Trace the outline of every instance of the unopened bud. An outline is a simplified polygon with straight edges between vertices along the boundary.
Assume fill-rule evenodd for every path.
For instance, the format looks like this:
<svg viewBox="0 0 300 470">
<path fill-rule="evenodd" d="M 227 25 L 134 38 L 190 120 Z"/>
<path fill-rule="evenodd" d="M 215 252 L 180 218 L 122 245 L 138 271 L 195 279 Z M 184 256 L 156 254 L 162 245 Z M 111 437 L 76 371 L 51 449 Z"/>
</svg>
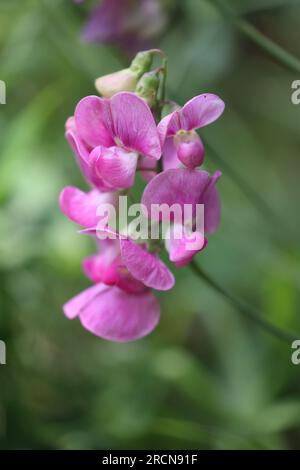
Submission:
<svg viewBox="0 0 300 470">
<path fill-rule="evenodd" d="M 140 79 L 135 90 L 138 95 L 147 101 L 148 105 L 151 107 L 155 105 L 157 100 L 157 94 L 160 82 L 157 72 L 148 72 L 143 75 Z"/>
<path fill-rule="evenodd" d="M 141 77 L 142 75 L 150 70 L 152 63 L 153 55 L 153 51 L 142 51 L 144 52 L 139 52 L 135 57 L 131 63 L 130 68 L 130 70 L 138 75 L 138 77 Z"/>
<path fill-rule="evenodd" d="M 100 95 L 106 98 L 110 98 L 115 94 L 122 91 L 134 91 L 136 87 L 138 79 L 138 74 L 134 72 L 129 68 L 97 78 L 95 82 L 95 86 Z"/>
<path fill-rule="evenodd" d="M 201 165 L 203 163 L 205 151 L 204 146 L 198 134 L 194 131 L 178 131 L 175 137 L 175 144 L 177 151 L 177 156 L 180 161 L 187 167 L 191 169 Z"/>
</svg>

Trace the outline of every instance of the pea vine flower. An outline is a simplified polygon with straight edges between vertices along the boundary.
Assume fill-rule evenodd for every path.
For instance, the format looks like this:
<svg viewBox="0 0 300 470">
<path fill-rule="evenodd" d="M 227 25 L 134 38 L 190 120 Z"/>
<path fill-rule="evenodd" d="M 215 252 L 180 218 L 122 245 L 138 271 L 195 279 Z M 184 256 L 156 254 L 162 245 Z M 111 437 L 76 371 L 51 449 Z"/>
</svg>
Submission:
<svg viewBox="0 0 300 470">
<path fill-rule="evenodd" d="M 137 293 L 128 293 L 122 289 L 102 283 L 98 283 L 79 294 L 73 298 L 64 305 L 64 312 L 67 318 L 72 319 L 79 318 L 84 328 L 99 337 L 116 342 L 126 342 L 139 339 L 149 334 L 155 328 L 159 321 L 160 315 L 160 308 L 157 300 L 150 290 L 136 294 Z"/>
<path fill-rule="evenodd" d="M 182 108 L 178 108 L 163 118 L 158 126 L 158 130 L 160 137 L 164 155 L 163 162 L 164 169 L 177 168 L 182 164 L 192 169 L 202 164 L 204 159 L 205 150 L 201 139 L 195 131 L 217 120 L 223 112 L 225 106 L 223 101 L 218 96 L 208 93 L 196 96 L 185 104 Z"/>
<path fill-rule="evenodd" d="M 183 210 L 186 204 L 191 208 L 191 221 L 196 217 L 196 210 L 199 205 L 203 205 L 205 211 L 204 226 L 201 230 L 189 233 L 187 224 L 183 225 L 183 221 L 170 226 L 170 236 L 166 238 L 166 248 L 169 254 L 170 261 L 174 262 L 177 267 L 182 267 L 189 263 L 197 253 L 203 250 L 208 242 L 204 234 L 211 234 L 215 232 L 220 222 L 220 200 L 216 184 L 221 175 L 221 171 L 216 171 L 211 177 L 206 171 L 200 170 L 191 171 L 188 169 L 181 168 L 179 169 L 170 169 L 161 173 L 151 180 L 145 189 L 142 198 L 142 203 L 147 209 L 149 214 L 152 205 L 166 205 L 171 208 L 176 204 L 181 206 Z M 193 240 L 193 250 L 190 245 Z M 162 220 L 161 214 L 159 214 L 160 220 Z M 176 233 L 182 234 L 176 237 Z"/>
<path fill-rule="evenodd" d="M 117 72 L 97 80 L 96 89 L 105 96 L 90 95 L 84 98 L 77 104 L 74 115 L 66 122 L 66 137 L 77 159 L 83 175 L 91 188 L 87 193 L 70 185 L 62 190 L 59 200 L 61 211 L 71 220 L 81 226 L 80 232 L 94 237 L 98 252 L 84 259 L 82 265 L 84 273 L 94 285 L 76 296 L 64 305 L 64 313 L 69 319 L 78 317 L 85 328 L 97 336 L 114 341 L 132 341 L 147 335 L 157 326 L 160 316 L 160 307 L 153 291 L 168 291 L 175 285 L 175 277 L 160 256 L 165 249 L 172 265 L 178 269 L 190 263 L 197 254 L 206 248 L 209 235 L 217 229 L 220 221 L 220 201 L 216 184 L 220 176 L 218 171 L 212 175 L 197 167 L 203 162 L 203 145 L 194 130 L 216 120 L 223 112 L 224 104 L 218 96 L 209 94 L 200 95 L 161 120 L 166 72 L 165 64 L 157 69 L 151 70 L 153 50 L 139 54 L 130 67 L 121 73 Z M 99 223 L 104 221 L 99 209 L 108 204 L 117 209 L 119 199 L 135 184 L 135 174 L 138 169 L 147 182 L 141 198 L 142 206 L 147 213 L 150 225 L 161 227 L 166 222 L 164 213 L 159 211 L 155 217 L 151 210 L 153 206 L 179 207 L 183 214 L 186 205 L 190 207 L 188 219 L 177 218 L 169 212 L 171 218 L 164 241 L 150 238 L 136 239 L 130 234 L 104 224 L 99 238 Z M 204 207 L 205 215 L 203 226 L 198 226 L 198 206 Z M 159 171 L 157 163 L 163 157 L 163 171 Z M 129 76 L 135 80 L 130 83 L 131 91 L 127 90 Z M 173 153 L 171 166 L 169 154 L 170 146 Z"/>
<path fill-rule="evenodd" d="M 82 99 L 76 107 L 74 117 L 67 121 L 66 136 L 78 159 L 81 168 L 87 180 L 101 191 L 110 191 L 129 188 L 134 184 L 134 179 L 138 161 L 140 155 L 153 159 L 154 163 L 161 158 L 161 147 L 157 129 L 154 118 L 148 105 L 143 99 L 131 92 L 121 92 L 108 99 L 97 96 L 88 96 Z"/>
<path fill-rule="evenodd" d="M 98 254 L 83 259 L 83 270 L 87 277 L 96 285 L 84 291 L 64 305 L 64 311 L 66 316 L 71 319 L 78 316 L 83 326 L 95 335 L 107 339 L 119 342 L 136 340 L 150 333 L 157 325 L 160 315 L 160 310 L 158 302 L 149 287 L 159 290 L 168 290 L 173 287 L 175 281 L 173 275 L 162 261 L 156 256 L 150 253 L 142 246 L 120 236 L 117 240 L 106 239 L 101 241 Z M 94 229 L 88 229 L 85 233 L 93 233 Z"/>
</svg>

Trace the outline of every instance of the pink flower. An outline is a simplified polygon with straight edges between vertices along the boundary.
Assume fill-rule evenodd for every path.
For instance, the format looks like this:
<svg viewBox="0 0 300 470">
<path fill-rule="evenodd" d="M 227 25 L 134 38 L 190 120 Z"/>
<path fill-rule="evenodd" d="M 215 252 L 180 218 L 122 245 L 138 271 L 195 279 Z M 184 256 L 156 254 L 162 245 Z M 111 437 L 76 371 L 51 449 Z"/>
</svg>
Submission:
<svg viewBox="0 0 300 470">
<path fill-rule="evenodd" d="M 85 258 L 82 265 L 84 272 L 91 281 L 95 283 L 101 282 L 107 285 L 119 287 L 128 293 L 141 293 L 148 289 L 141 281 L 134 278 L 128 269 L 121 256 L 120 243 L 118 239 L 107 239 L 101 241 L 99 244 L 99 253 Z"/>
<path fill-rule="evenodd" d="M 120 256 L 118 263 L 123 268 L 118 272 L 125 273 L 126 277 L 130 274 L 136 281 L 138 281 L 148 288 L 164 291 L 171 289 L 175 283 L 175 279 L 172 273 L 163 262 L 159 258 L 157 253 L 153 253 L 149 251 L 146 243 L 140 244 L 125 236 L 117 233 L 108 228 L 101 232 L 107 234 L 111 234 L 118 240 L 116 240 L 119 244 L 118 248 Z M 92 227 L 81 231 L 81 232 L 89 235 L 96 236 L 98 232 L 97 227 Z"/>
<path fill-rule="evenodd" d="M 111 43 L 119 45 L 131 55 L 138 50 L 146 49 L 148 40 L 157 35 L 162 31 L 166 23 L 166 18 L 160 0 L 104 0 L 92 10 L 87 24 L 83 33 L 83 37 L 86 41 L 93 42 Z"/>
<path fill-rule="evenodd" d="M 83 327 L 98 337 L 117 342 L 126 342 L 136 340 L 147 335 L 155 328 L 159 321 L 160 315 L 160 308 L 157 300 L 150 290 L 137 294 L 129 293 L 117 287 L 109 287 L 102 283 L 98 283 L 82 292 L 67 302 L 64 306 L 64 313 L 70 319 L 79 317 Z"/>
<path fill-rule="evenodd" d="M 88 182 L 102 191 L 110 191 L 128 188 L 133 185 L 139 155 L 155 161 L 161 157 L 161 148 L 158 133 L 155 122 L 150 109 L 143 99 L 131 92 L 121 92 L 108 99 L 92 96 L 85 97 L 79 102 L 75 110 L 74 118 L 70 118 L 67 122 L 66 136 L 78 160 L 81 169 Z"/>
<path fill-rule="evenodd" d="M 160 205 L 165 204 L 170 207 L 177 203 L 181 206 L 183 215 L 185 205 L 190 205 L 192 209 L 191 214 L 192 220 L 197 216 L 197 204 L 203 204 L 204 206 L 204 234 L 200 232 L 188 233 L 186 226 L 182 227 L 187 221 L 176 221 L 178 225 L 171 228 L 170 238 L 166 244 L 170 259 L 179 267 L 185 265 L 191 261 L 194 255 L 205 248 L 207 241 L 204 236 L 205 233 L 213 233 L 218 227 L 220 220 L 220 201 L 216 186 L 216 182 L 222 174 L 218 171 L 211 176 L 206 172 L 199 170 L 190 170 L 182 168 L 166 170 L 155 177 L 151 180 L 145 189 L 142 198 L 142 203 L 147 209 L 148 213 L 151 213 L 151 205 L 156 204 Z M 179 239 L 175 237 L 176 232 L 181 228 L 183 236 Z M 161 214 L 159 214 L 160 220 L 162 220 Z"/>
<path fill-rule="evenodd" d="M 205 248 L 207 244 L 207 241 L 204 236 L 203 233 L 195 231 L 193 232 L 186 227 L 181 224 L 173 224 L 169 230 L 169 237 L 166 238 L 165 243 L 166 250 L 168 251 L 170 261 L 174 263 L 177 267 L 181 267 L 185 266 L 191 262 L 194 256 Z"/>
<path fill-rule="evenodd" d="M 195 168 L 203 163 L 204 155 L 204 145 L 195 130 L 203 127 L 217 120 L 223 112 L 225 107 L 224 103 L 217 95 L 207 93 L 197 96 L 190 100 L 181 108 L 177 109 L 162 119 L 158 126 L 158 130 L 164 155 L 163 160 L 164 169 L 178 168 L 182 163 L 189 168 Z"/>
<path fill-rule="evenodd" d="M 203 163 L 204 147 L 195 130 L 216 120 L 224 110 L 224 102 L 217 95 L 205 94 L 193 98 L 182 108 L 176 108 L 156 126 L 154 117 L 146 101 L 155 89 L 155 115 L 161 112 L 164 103 L 156 93 L 164 83 L 160 76 L 164 66 L 157 72 L 149 72 L 153 55 L 158 50 L 150 50 L 138 54 L 129 69 L 99 79 L 97 83 L 107 98 L 88 95 L 77 104 L 73 118 L 69 118 L 66 124 L 66 137 L 75 154 L 82 172 L 91 188 L 87 193 L 73 186 L 65 187 L 60 195 L 59 204 L 62 212 L 71 220 L 85 228 L 81 232 L 102 239 L 97 241 L 98 253 L 83 259 L 82 270 L 94 285 L 76 296 L 64 305 L 64 313 L 70 319 L 78 317 L 85 328 L 97 336 L 114 341 L 132 341 L 149 334 L 157 325 L 160 315 L 159 305 L 151 290 L 167 291 L 174 286 L 175 277 L 158 255 L 163 244 L 157 239 L 161 228 L 165 238 L 165 247 L 170 259 L 178 268 L 187 265 L 207 244 L 207 235 L 215 231 L 220 221 L 220 202 L 216 184 L 221 174 L 218 170 L 212 175 L 195 168 Z M 131 1 L 136 5 L 133 18 L 128 16 L 129 0 L 104 0 L 91 21 L 89 33 L 95 32 L 100 23 L 99 37 L 108 39 L 112 33 L 118 40 L 142 24 L 144 31 L 151 22 L 151 8 L 141 23 L 140 10 L 158 3 L 154 0 Z M 152 226 L 144 226 L 145 218 L 132 221 L 127 229 L 132 235 L 117 232 L 110 229 L 117 223 L 115 210 L 120 192 L 133 186 L 137 168 L 148 184 L 144 191 L 141 202 L 146 208 Z M 157 163 L 164 148 L 164 172 L 157 174 Z M 132 71 L 137 94 L 128 91 L 116 92 L 124 86 L 133 89 L 132 76 L 128 71 Z M 125 226 L 120 207 L 118 213 L 120 228 Z M 155 88 L 149 77 L 150 73 L 157 73 Z M 155 240 L 144 240 L 143 235 L 149 233 Z M 149 93 L 145 93 L 147 82 L 153 85 Z M 134 240 L 133 229 L 137 230 L 138 240 Z M 169 227 L 166 234 L 164 222 L 168 223 Z M 186 168 L 178 168 L 182 163 Z M 137 229 L 138 222 L 141 230 Z"/>
<path fill-rule="evenodd" d="M 83 269 L 85 273 L 96 285 L 82 292 L 64 305 L 64 311 L 66 316 L 71 319 L 78 316 L 83 326 L 97 336 L 113 341 L 123 342 L 136 340 L 150 333 L 159 322 L 160 312 L 159 303 L 148 287 L 153 287 L 163 290 L 171 287 L 174 283 L 173 275 L 169 272 L 166 266 L 155 256 L 146 252 L 143 248 L 129 240 L 125 240 L 121 238 L 114 240 L 109 239 L 100 241 L 100 250 L 99 254 L 86 258 L 83 262 Z M 88 233 L 94 233 L 91 229 Z"/>
<path fill-rule="evenodd" d="M 108 340 L 119 342 L 133 341 L 148 335 L 158 324 L 160 316 L 160 309 L 158 301 L 146 285 L 150 278 L 149 274 L 142 271 L 138 272 L 133 268 L 134 273 L 138 274 L 138 278 L 134 277 L 130 270 L 133 263 L 127 260 L 130 256 L 130 248 L 123 247 L 119 239 L 113 240 L 107 239 L 100 242 L 99 254 L 86 258 L 83 262 L 83 269 L 88 278 L 95 284 L 70 300 L 64 306 L 64 313 L 70 319 L 78 317 L 84 327 L 95 335 Z M 162 290 L 166 287 L 166 283 L 172 275 L 160 261 L 150 259 L 153 279 L 149 284 L 158 285 Z M 137 250 L 135 254 L 137 263 L 149 263 L 149 258 Z M 145 279 L 146 283 L 142 282 L 141 278 Z M 125 261 L 123 258 L 125 252 Z"/>
</svg>

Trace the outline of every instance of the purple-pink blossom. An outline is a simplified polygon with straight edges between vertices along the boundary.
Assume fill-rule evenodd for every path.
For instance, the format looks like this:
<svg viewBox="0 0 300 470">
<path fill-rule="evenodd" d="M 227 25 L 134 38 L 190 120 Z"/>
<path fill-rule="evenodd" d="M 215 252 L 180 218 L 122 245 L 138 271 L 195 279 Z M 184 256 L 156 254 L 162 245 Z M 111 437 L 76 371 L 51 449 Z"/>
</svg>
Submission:
<svg viewBox="0 0 300 470">
<path fill-rule="evenodd" d="M 155 95 L 155 111 L 150 109 L 145 100 L 133 92 L 123 91 L 114 93 L 119 87 L 114 81 L 110 98 L 102 98 L 94 95 L 85 97 L 77 104 L 74 114 L 66 123 L 66 137 L 76 157 L 83 175 L 90 187 L 87 192 L 73 186 L 64 187 L 59 198 L 60 208 L 64 215 L 81 227 L 80 233 L 91 235 L 95 241 L 97 252 L 82 261 L 83 272 L 94 285 L 74 297 L 64 305 L 65 315 L 70 319 L 78 317 L 85 328 L 97 336 L 114 341 L 132 341 L 143 337 L 151 332 L 159 322 L 161 308 L 152 290 L 165 291 L 171 290 L 175 283 L 174 274 L 161 258 L 161 253 L 165 250 L 173 267 L 180 268 L 189 264 L 195 256 L 207 247 L 209 235 L 216 231 L 220 222 L 221 209 L 217 183 L 222 173 L 218 171 L 212 174 L 198 168 L 204 161 L 204 145 L 195 130 L 214 122 L 223 112 L 225 103 L 216 95 L 207 93 L 195 97 L 179 108 L 160 120 L 161 112 L 165 102 Z M 141 201 L 151 224 L 161 227 L 167 214 L 159 211 L 155 217 L 152 211 L 153 206 L 179 207 L 183 215 L 186 206 L 190 207 L 189 220 L 175 218 L 169 211 L 169 225 L 166 239 L 136 238 L 112 227 L 106 222 L 100 231 L 103 236 L 99 237 L 99 223 L 106 220 L 98 209 L 108 204 L 116 209 L 119 200 L 134 184 L 137 169 L 147 183 L 142 195 Z M 121 21 L 118 16 L 122 8 L 117 0 L 112 0 L 110 7 L 105 0 L 102 6 L 108 16 L 106 27 L 110 26 L 112 8 L 116 9 L 116 22 Z M 199 206 L 205 209 L 203 226 L 197 224 Z M 157 163 L 163 154 L 162 171 Z M 122 75 L 120 87 L 125 86 Z M 118 80 L 118 72 L 112 79 Z"/>
<path fill-rule="evenodd" d="M 114 235 L 114 243 L 116 238 L 119 243 L 117 250 L 118 256 L 120 256 L 120 263 L 127 277 L 127 271 L 136 280 L 142 283 L 147 287 L 163 291 L 171 289 L 174 286 L 175 280 L 173 275 L 166 265 L 159 257 L 158 252 L 152 253 L 146 243 L 137 243 L 129 237 L 112 231 L 111 229 L 106 229 L 105 233 Z M 97 237 L 97 227 L 92 227 L 83 230 L 80 232 Z"/>
<path fill-rule="evenodd" d="M 178 168 L 182 164 L 189 168 L 194 168 L 201 165 L 204 159 L 204 146 L 201 139 L 195 131 L 213 122 L 219 118 L 223 112 L 225 106 L 223 101 L 216 95 L 207 93 L 195 97 L 189 101 L 181 108 L 177 109 L 162 119 L 158 126 L 159 133 L 164 156 L 163 161 L 163 165 L 164 169 Z"/>
<path fill-rule="evenodd" d="M 116 240 L 107 239 L 101 241 L 99 254 L 85 258 L 83 262 L 83 269 L 88 278 L 96 285 L 84 291 L 65 304 L 64 311 L 68 318 L 74 318 L 78 316 L 83 326 L 97 336 L 119 342 L 136 340 L 150 333 L 159 322 L 160 310 L 158 302 L 150 289 L 167 290 L 173 287 L 175 281 L 173 275 L 162 261 L 155 255 L 148 252 L 146 247 L 136 244 L 132 240 L 120 238 Z"/>
<path fill-rule="evenodd" d="M 92 96 L 85 97 L 79 102 L 75 110 L 74 117 L 68 119 L 66 127 L 66 136 L 77 158 L 84 175 L 90 184 L 103 191 L 110 191 L 128 188 L 134 184 L 135 173 L 138 164 L 139 156 L 148 158 L 153 161 L 152 166 L 161 156 L 161 147 L 157 128 L 151 110 L 144 100 L 131 92 L 120 92 L 109 99 Z"/>
<path fill-rule="evenodd" d="M 64 306 L 64 313 L 70 319 L 78 317 L 82 323 L 83 327 L 95 335 L 104 339 L 117 342 L 125 342 L 139 339 L 147 335 L 155 328 L 159 321 L 160 315 L 160 309 L 159 304 L 152 292 L 148 290 L 139 294 L 129 293 L 117 287 L 108 286 L 102 283 L 98 283 L 93 286 L 85 290 L 67 302 Z"/>
<path fill-rule="evenodd" d="M 190 262 L 197 253 L 205 248 L 207 244 L 207 240 L 204 235 L 215 232 L 220 222 L 220 200 L 216 185 L 221 173 L 218 171 L 211 176 L 205 171 L 201 170 L 190 170 L 182 168 L 177 168 L 164 171 L 152 179 L 147 186 L 142 197 L 142 202 L 149 211 L 152 205 L 157 204 L 159 205 L 166 204 L 169 208 L 178 203 L 183 209 L 186 204 L 192 208 L 191 215 L 193 219 L 196 215 L 197 204 L 204 206 L 204 233 L 195 231 L 191 234 L 187 232 L 187 228 L 181 227 L 183 235 L 180 240 L 176 239 L 174 235 L 179 228 L 178 226 L 171 228 L 171 236 L 166 246 L 170 258 L 178 267 L 183 266 Z M 190 250 L 188 243 L 195 242 L 195 248 Z"/>
</svg>

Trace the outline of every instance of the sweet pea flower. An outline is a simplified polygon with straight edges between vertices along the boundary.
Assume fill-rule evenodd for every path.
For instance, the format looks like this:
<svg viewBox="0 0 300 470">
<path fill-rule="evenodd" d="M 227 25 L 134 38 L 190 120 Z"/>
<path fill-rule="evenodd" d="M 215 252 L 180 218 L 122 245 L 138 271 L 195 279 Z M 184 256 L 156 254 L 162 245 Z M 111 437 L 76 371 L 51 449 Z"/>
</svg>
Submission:
<svg viewBox="0 0 300 470">
<path fill-rule="evenodd" d="M 95 284 L 72 299 L 64 305 L 64 313 L 70 319 L 78 317 L 84 327 L 95 335 L 112 341 L 123 342 L 136 340 L 149 334 L 158 324 L 160 316 L 160 309 L 158 301 L 148 287 L 164 290 L 171 288 L 175 282 L 173 276 L 163 262 L 140 246 L 131 241 L 119 236 L 115 239 L 101 240 L 99 254 L 86 258 L 83 262 L 83 269 L 88 278 Z M 84 232 L 93 234 L 94 229 Z"/>
<path fill-rule="evenodd" d="M 175 281 L 173 275 L 157 255 L 148 251 L 145 243 L 139 244 L 121 234 L 112 231 L 110 228 L 106 227 L 103 231 L 106 237 L 100 244 L 100 254 L 86 258 L 83 263 L 83 268 L 88 277 L 94 282 L 100 282 L 125 288 L 129 292 L 140 292 L 144 286 L 160 290 L 167 290 L 173 287 Z M 71 220 L 87 228 L 81 231 L 81 233 L 97 236 L 99 232 L 97 225 L 99 221 L 97 214 L 97 207 L 101 204 L 108 202 L 114 204 L 117 199 L 117 195 L 110 193 L 101 193 L 97 190 L 93 190 L 88 193 L 85 193 L 74 187 L 65 187 L 60 195 L 59 202 L 61 211 Z"/>
<path fill-rule="evenodd" d="M 95 42 L 115 44 L 120 46 L 126 52 L 131 55 L 138 50 L 145 49 L 149 40 L 159 34 L 163 29 L 166 23 L 166 16 L 162 7 L 160 0 L 103 0 L 92 10 L 87 24 L 83 32 L 83 39 L 89 42 Z"/>
<path fill-rule="evenodd" d="M 154 165 L 161 155 L 161 146 L 154 118 L 149 107 L 143 99 L 130 92 L 119 92 L 109 99 L 92 96 L 85 97 L 78 104 L 75 110 L 74 118 L 69 118 L 66 127 L 66 136 L 78 160 L 80 168 L 89 183 L 102 191 L 110 192 L 119 189 L 125 189 L 133 186 L 139 156 L 152 159 Z"/>
<path fill-rule="evenodd" d="M 70 319 L 79 318 L 83 327 L 95 335 L 104 339 L 116 342 L 126 342 L 139 339 L 151 333 L 158 323 L 160 316 L 160 309 L 158 301 L 151 291 L 147 290 L 137 294 L 133 293 L 129 293 L 117 287 L 106 286 L 105 284 L 99 283 L 85 290 L 67 302 L 63 307 L 65 315 Z"/>
<path fill-rule="evenodd" d="M 118 264 L 120 268 L 118 272 L 121 277 L 124 273 L 127 280 L 129 275 L 147 287 L 162 291 L 170 290 L 174 286 L 175 282 L 174 276 L 162 260 L 159 259 L 158 253 L 149 251 L 148 247 L 146 243 L 138 243 L 126 235 L 114 231 L 108 227 L 100 230 L 96 227 L 92 227 L 87 229 L 83 229 L 80 233 L 91 235 L 95 237 L 101 235 L 112 236 L 114 241 L 119 243 L 116 253 L 118 253 Z M 95 265 L 89 269 L 89 277 L 92 278 Z M 116 278 L 114 284 L 119 283 Z"/>
<path fill-rule="evenodd" d="M 78 317 L 84 327 L 98 337 L 120 342 L 136 340 L 149 334 L 158 324 L 160 316 L 160 307 L 151 290 L 167 291 L 174 286 L 175 277 L 159 256 L 163 242 L 156 240 L 161 224 L 168 223 L 164 245 L 171 262 L 180 268 L 190 263 L 195 255 L 204 249 L 208 243 L 207 236 L 216 230 L 220 221 L 220 200 L 216 185 L 221 174 L 218 170 L 212 175 L 195 167 L 202 164 L 204 156 L 204 145 L 195 130 L 215 121 L 223 113 L 225 103 L 217 96 L 209 93 L 197 96 L 181 107 L 172 107 L 157 127 L 153 114 L 158 115 L 166 104 L 161 98 L 160 86 L 164 84 L 160 76 L 162 68 L 151 71 L 152 55 L 158 53 L 165 58 L 161 51 L 154 49 L 138 53 L 129 68 L 97 79 L 97 89 L 103 96 L 87 96 L 79 102 L 72 117 L 66 122 L 66 137 L 77 158 L 81 170 L 91 189 L 85 192 L 73 186 L 67 186 L 62 190 L 59 200 L 60 209 L 69 219 L 83 227 L 80 233 L 91 235 L 96 239 L 98 252 L 84 259 L 82 265 L 84 273 L 94 285 L 68 301 L 64 306 L 64 314 L 71 319 Z M 102 40 L 131 38 L 131 34 L 141 22 L 140 11 L 146 6 L 157 4 L 159 0 L 104 0 L 96 10 L 89 26 L 89 33 L 99 33 Z M 145 226 L 136 238 L 136 225 L 129 224 L 125 231 L 120 209 L 119 214 L 120 233 L 108 226 L 116 227 L 115 214 L 110 212 L 107 204 L 116 207 L 121 190 L 130 188 L 134 184 L 136 170 L 140 171 L 142 176 L 148 183 L 142 195 L 142 204 L 146 209 L 152 227 L 157 233 L 152 240 L 144 240 Z M 132 24 L 128 14 L 129 2 L 136 5 Z M 157 162 L 161 157 L 163 148 L 163 170 L 160 174 Z M 143 17 L 147 24 L 151 23 L 151 12 Z M 200 204 L 204 207 L 204 220 L 198 220 L 203 214 L 199 209 Z"/>
<path fill-rule="evenodd" d="M 202 141 L 196 132 L 196 129 L 202 128 L 218 119 L 223 112 L 225 106 L 223 101 L 216 95 L 208 93 L 196 96 L 189 101 L 181 108 L 177 109 L 163 118 L 158 125 L 158 130 L 163 150 L 163 166 L 165 170 L 173 168 L 178 168 L 182 164 L 192 169 L 203 164 L 205 150 Z"/>
<path fill-rule="evenodd" d="M 184 208 L 186 204 L 190 205 L 192 209 L 191 213 L 192 221 L 185 220 L 177 221 L 170 229 L 170 235 L 166 242 L 166 248 L 169 253 L 169 259 L 179 267 L 188 264 L 197 253 L 205 248 L 207 241 L 204 235 L 212 233 L 218 228 L 220 220 L 220 200 L 216 185 L 221 173 L 218 171 L 211 176 L 205 171 L 199 170 L 190 170 L 183 168 L 166 170 L 153 178 L 149 183 L 145 189 L 142 198 L 142 202 L 150 214 L 152 204 L 161 205 L 166 203 L 169 208 L 175 204 L 179 204 L 184 215 Z M 199 231 L 192 232 L 188 222 L 193 222 L 197 214 L 197 204 L 204 204 L 204 233 Z M 159 220 L 163 220 L 163 214 L 159 213 Z M 181 236 L 176 236 L 180 230 Z"/>
<path fill-rule="evenodd" d="M 103 231 L 106 237 L 100 244 L 100 254 L 86 258 L 83 263 L 83 268 L 88 277 L 94 282 L 102 282 L 109 285 L 116 285 L 124 288 L 129 292 L 140 292 L 144 286 L 160 290 L 167 290 L 173 287 L 175 281 L 173 275 L 166 266 L 159 258 L 157 254 L 149 252 L 145 243 L 139 244 L 121 234 L 114 232 L 107 227 Z M 71 220 L 87 228 L 81 231 L 81 233 L 97 236 L 98 232 L 97 225 L 99 218 L 97 215 L 97 205 L 109 202 L 114 204 L 116 200 L 116 195 L 111 193 L 101 193 L 95 190 L 85 193 L 74 187 L 65 187 L 60 195 L 59 204 L 62 212 Z M 108 237 L 112 235 L 113 239 Z"/>
<path fill-rule="evenodd" d="M 120 244 L 118 239 L 105 239 L 98 243 L 99 253 L 88 257 L 83 260 L 82 267 L 85 274 L 92 282 L 96 283 L 101 282 L 107 285 L 118 287 L 129 293 L 141 293 L 148 289 L 143 283 L 132 276 L 124 262 L 121 255 Z"/>
</svg>

